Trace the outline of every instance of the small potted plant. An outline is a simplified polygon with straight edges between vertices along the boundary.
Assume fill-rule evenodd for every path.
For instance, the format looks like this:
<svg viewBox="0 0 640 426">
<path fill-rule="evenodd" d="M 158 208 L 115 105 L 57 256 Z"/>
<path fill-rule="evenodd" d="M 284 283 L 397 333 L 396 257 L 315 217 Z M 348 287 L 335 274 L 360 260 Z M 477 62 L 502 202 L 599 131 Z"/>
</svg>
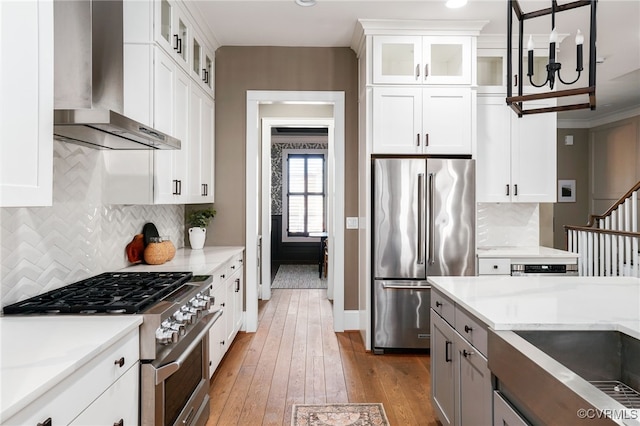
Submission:
<svg viewBox="0 0 640 426">
<path fill-rule="evenodd" d="M 206 229 L 210 222 L 216 215 L 216 210 L 212 208 L 195 210 L 187 214 L 186 222 L 189 227 L 188 231 L 190 243 L 192 250 L 203 249 L 206 237 Z"/>
</svg>

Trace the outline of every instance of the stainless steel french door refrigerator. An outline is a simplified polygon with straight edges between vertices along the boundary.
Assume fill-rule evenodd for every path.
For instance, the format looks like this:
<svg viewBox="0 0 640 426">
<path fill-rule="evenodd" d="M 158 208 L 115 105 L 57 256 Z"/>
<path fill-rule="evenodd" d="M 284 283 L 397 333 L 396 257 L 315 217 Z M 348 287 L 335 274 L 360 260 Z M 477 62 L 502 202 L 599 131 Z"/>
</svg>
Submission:
<svg viewBox="0 0 640 426">
<path fill-rule="evenodd" d="M 427 276 L 460 275 L 475 275 L 475 161 L 468 159 L 423 158 L 376 158 L 372 160 L 373 195 L 372 200 L 372 258 L 373 352 L 379 354 L 391 349 L 430 349 L 430 287 L 427 281 Z"/>
</svg>

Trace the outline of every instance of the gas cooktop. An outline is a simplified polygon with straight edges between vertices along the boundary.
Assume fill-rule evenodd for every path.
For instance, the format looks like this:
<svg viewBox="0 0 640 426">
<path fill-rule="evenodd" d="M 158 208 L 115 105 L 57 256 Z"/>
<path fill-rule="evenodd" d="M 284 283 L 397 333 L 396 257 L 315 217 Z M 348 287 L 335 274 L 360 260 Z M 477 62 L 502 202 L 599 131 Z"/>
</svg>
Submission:
<svg viewBox="0 0 640 426">
<path fill-rule="evenodd" d="M 68 285 L 2 308 L 5 315 L 14 314 L 90 314 L 97 313 L 130 314 L 142 313 L 149 307 L 192 279 L 192 272 L 108 272 Z"/>
</svg>

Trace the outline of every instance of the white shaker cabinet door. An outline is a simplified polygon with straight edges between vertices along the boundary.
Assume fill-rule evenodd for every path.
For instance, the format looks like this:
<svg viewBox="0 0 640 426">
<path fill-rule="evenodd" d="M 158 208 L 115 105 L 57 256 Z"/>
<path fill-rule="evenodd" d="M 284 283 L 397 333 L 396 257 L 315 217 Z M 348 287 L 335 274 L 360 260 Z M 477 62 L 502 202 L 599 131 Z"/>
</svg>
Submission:
<svg viewBox="0 0 640 426">
<path fill-rule="evenodd" d="M 511 184 L 511 116 L 513 112 L 506 104 L 503 97 L 478 97 L 478 106 L 477 110 L 478 124 L 476 169 L 477 173 L 477 202 L 510 202 L 512 193 Z"/>
<path fill-rule="evenodd" d="M 511 112 L 512 120 L 512 158 L 511 171 L 513 187 L 513 200 L 517 202 L 536 203 L 555 203 L 557 199 L 556 167 L 557 113 L 549 113 L 531 114 L 518 118 L 515 113 Z M 538 104 L 530 103 L 527 108 L 550 106 L 550 103 L 539 102 Z"/>
<path fill-rule="evenodd" d="M 423 148 L 421 136 L 422 126 L 422 88 L 384 87 L 374 87 L 373 92 L 373 153 L 380 154 L 413 154 L 422 153 Z"/>
<path fill-rule="evenodd" d="M 39 206 L 52 206 L 53 155 L 53 3 L 49 1 L 1 1 L 0 6 L 0 50 L 2 54 L 0 60 L 1 77 L 0 84 L 0 207 Z"/>
<path fill-rule="evenodd" d="M 472 133 L 473 111 L 471 88 L 425 88 L 423 92 L 423 129 L 422 142 L 425 153 L 432 154 L 454 155 L 459 154 L 472 154 Z"/>
</svg>

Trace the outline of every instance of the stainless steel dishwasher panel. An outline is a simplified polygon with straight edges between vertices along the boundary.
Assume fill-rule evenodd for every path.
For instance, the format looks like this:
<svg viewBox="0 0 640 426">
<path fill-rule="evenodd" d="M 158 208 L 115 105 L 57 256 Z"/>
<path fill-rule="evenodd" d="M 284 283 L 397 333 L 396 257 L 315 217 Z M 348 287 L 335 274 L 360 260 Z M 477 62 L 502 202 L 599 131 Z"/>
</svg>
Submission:
<svg viewBox="0 0 640 426">
<path fill-rule="evenodd" d="M 375 353 L 383 353 L 385 349 L 430 349 L 430 304 L 431 286 L 425 281 L 402 281 L 374 280 L 375 302 L 373 320 L 373 348 Z"/>
</svg>

